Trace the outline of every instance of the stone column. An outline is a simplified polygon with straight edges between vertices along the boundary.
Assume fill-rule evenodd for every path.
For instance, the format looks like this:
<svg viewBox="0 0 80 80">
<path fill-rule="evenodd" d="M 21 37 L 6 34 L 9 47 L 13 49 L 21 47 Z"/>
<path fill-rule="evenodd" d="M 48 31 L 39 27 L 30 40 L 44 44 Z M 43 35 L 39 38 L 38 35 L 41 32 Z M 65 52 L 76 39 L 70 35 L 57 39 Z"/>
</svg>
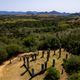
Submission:
<svg viewBox="0 0 80 80">
<path fill-rule="evenodd" d="M 41 64 L 41 71 L 44 71 L 45 70 L 44 65 L 45 64 Z"/>
<path fill-rule="evenodd" d="M 50 54 L 50 49 L 48 49 L 47 54 Z"/>
<path fill-rule="evenodd" d="M 50 53 L 48 51 L 47 56 L 47 61 L 49 61 Z"/>
<path fill-rule="evenodd" d="M 53 66 L 54 68 L 55 64 L 55 59 L 53 59 L 52 67 Z"/>
<path fill-rule="evenodd" d="M 61 74 L 63 74 L 63 70 L 62 68 Z"/>
<path fill-rule="evenodd" d="M 27 61 L 27 68 L 29 68 L 29 57 L 26 57 Z"/>
<path fill-rule="evenodd" d="M 34 69 L 32 69 L 32 74 L 31 72 L 32 76 L 32 78 L 35 74 Z"/>
<path fill-rule="evenodd" d="M 54 56 L 56 52 L 56 51 L 54 48 Z"/>
<path fill-rule="evenodd" d="M 25 64 L 25 57 L 23 57 L 23 61 L 24 63 L 22 64 Z"/>
<path fill-rule="evenodd" d="M 61 58 L 61 45 L 60 43 L 59 54 L 59 58 Z"/>
<path fill-rule="evenodd" d="M 34 60 L 38 59 L 37 58 L 37 54 L 34 54 L 35 59 Z"/>
<path fill-rule="evenodd" d="M 46 52 L 42 51 L 42 57 L 40 58 L 44 58 L 44 53 Z"/>
<path fill-rule="evenodd" d="M 68 54 L 66 54 L 66 59 L 68 59 Z"/>
<path fill-rule="evenodd" d="M 32 59 L 31 61 L 34 61 L 34 55 L 33 54 L 31 55 Z"/>
<path fill-rule="evenodd" d="M 47 68 L 47 62 L 45 62 L 45 71 Z"/>
<path fill-rule="evenodd" d="M 21 62 L 21 58 L 20 56 L 20 60 Z"/>
<path fill-rule="evenodd" d="M 39 51 L 37 51 L 37 55 L 39 55 Z"/>
</svg>

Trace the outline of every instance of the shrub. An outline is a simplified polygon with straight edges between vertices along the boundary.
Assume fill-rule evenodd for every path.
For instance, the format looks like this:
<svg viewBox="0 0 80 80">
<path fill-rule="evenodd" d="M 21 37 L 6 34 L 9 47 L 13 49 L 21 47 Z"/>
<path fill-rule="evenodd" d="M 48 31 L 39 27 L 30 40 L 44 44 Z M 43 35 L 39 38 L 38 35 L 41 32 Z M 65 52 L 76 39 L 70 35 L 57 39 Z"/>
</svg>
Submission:
<svg viewBox="0 0 80 80">
<path fill-rule="evenodd" d="M 24 38 L 23 42 L 24 40 L 23 44 L 27 47 L 34 46 L 36 44 L 35 39 L 34 37 L 30 36 L 26 38 Z"/>
<path fill-rule="evenodd" d="M 7 53 L 5 48 L 0 48 L 0 64 L 5 60 L 7 59 Z"/>
<path fill-rule="evenodd" d="M 18 45 L 16 44 L 11 44 L 7 46 L 6 49 L 8 54 L 8 58 L 10 58 L 19 54 L 19 51 L 20 53 L 22 48 Z"/>
<path fill-rule="evenodd" d="M 54 68 L 52 67 L 47 70 L 47 74 L 44 79 L 45 80 L 59 80 L 60 76 L 59 71 L 58 71 Z"/>
<path fill-rule="evenodd" d="M 68 80 L 80 80 L 80 73 L 75 73 L 77 74 L 74 74 L 70 76 L 69 76 Z"/>
<path fill-rule="evenodd" d="M 80 69 L 80 56 L 71 56 L 68 60 L 64 60 L 63 66 L 68 74 L 77 73 Z"/>
<path fill-rule="evenodd" d="M 27 49 L 28 48 L 29 51 L 35 51 L 37 48 L 37 44 L 38 46 L 36 38 L 32 36 L 28 36 L 30 37 L 24 38 L 23 43 L 24 47 L 25 45 Z"/>
<path fill-rule="evenodd" d="M 52 49 L 54 49 L 55 50 L 59 48 L 59 43 L 57 37 L 50 35 L 46 35 L 48 36 L 44 36 L 42 42 L 41 46 L 40 44 L 41 48 L 41 49 L 45 49 L 45 50 L 49 48 Z"/>
</svg>

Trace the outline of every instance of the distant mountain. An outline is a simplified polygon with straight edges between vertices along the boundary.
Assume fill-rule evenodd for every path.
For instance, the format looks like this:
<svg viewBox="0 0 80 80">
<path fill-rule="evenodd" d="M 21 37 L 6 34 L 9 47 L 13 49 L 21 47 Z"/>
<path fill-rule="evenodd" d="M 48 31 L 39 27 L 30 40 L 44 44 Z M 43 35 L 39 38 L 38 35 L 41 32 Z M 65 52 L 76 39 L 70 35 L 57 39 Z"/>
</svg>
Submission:
<svg viewBox="0 0 80 80">
<path fill-rule="evenodd" d="M 0 11 L 0 15 L 11 15 L 22 14 L 26 14 L 26 12 L 21 12 L 9 11 Z"/>
<path fill-rule="evenodd" d="M 46 12 L 48 11 L 44 12 L 40 12 L 34 11 L 29 11 L 25 13 L 28 14 L 36 14 L 34 15 L 41 14 L 45 14 L 58 15 L 65 15 L 65 16 L 70 14 L 68 13 L 63 12 L 65 13 L 63 13 L 55 11 Z"/>
<path fill-rule="evenodd" d="M 23 14 L 21 15 L 26 14 L 31 14 L 35 15 L 40 14 L 48 14 L 55 15 L 59 15 L 66 16 L 70 14 L 68 13 L 63 12 L 65 13 L 63 13 L 55 11 L 46 12 L 48 11 L 44 12 L 40 12 L 34 11 L 20 12 L 10 11 L 0 11 L 0 15 L 16 15 L 20 14 L 18 15 Z"/>
<path fill-rule="evenodd" d="M 71 16 L 80 16 L 80 13 L 73 13 L 71 14 L 69 15 Z"/>
<path fill-rule="evenodd" d="M 68 13 L 63 12 L 63 13 L 55 11 L 51 11 L 50 13 L 49 11 L 49 14 L 60 15 L 65 15 L 66 16 L 70 14 Z"/>
</svg>

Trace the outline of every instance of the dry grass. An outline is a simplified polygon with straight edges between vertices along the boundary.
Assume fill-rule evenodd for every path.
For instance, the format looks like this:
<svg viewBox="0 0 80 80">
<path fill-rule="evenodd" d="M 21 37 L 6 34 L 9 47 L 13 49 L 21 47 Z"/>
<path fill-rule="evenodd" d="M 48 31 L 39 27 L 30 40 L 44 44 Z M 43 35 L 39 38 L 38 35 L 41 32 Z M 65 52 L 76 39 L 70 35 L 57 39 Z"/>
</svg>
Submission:
<svg viewBox="0 0 80 80">
<path fill-rule="evenodd" d="M 26 72 L 23 76 L 19 75 L 25 71 L 25 68 L 24 67 L 20 68 L 20 67 L 23 63 L 23 61 L 19 61 L 19 57 L 15 58 L 12 62 L 12 64 L 8 64 L 9 62 L 10 61 L 6 62 L 6 65 L 4 62 L 4 65 L 0 66 L 0 80 L 29 80 L 30 76 L 28 72 Z M 50 60 L 48 62 L 48 67 L 52 66 L 52 60 L 55 59 L 56 61 L 56 65 L 55 66 L 58 71 L 59 69 L 60 74 L 62 69 L 61 63 L 62 64 L 63 63 L 63 59 L 65 58 L 66 53 L 69 54 L 67 52 L 62 49 L 62 55 L 60 59 L 58 59 L 58 51 L 57 49 L 56 54 L 57 55 L 53 56 L 54 52 L 52 50 L 50 56 Z M 41 68 L 41 65 L 40 64 L 44 63 L 46 60 L 46 55 L 45 53 L 45 58 L 40 58 L 42 54 L 42 51 L 39 51 L 40 54 L 39 55 L 37 58 L 37 60 L 35 61 L 30 62 L 30 71 L 33 67 L 35 69 L 35 73 L 39 72 Z M 44 76 L 45 78 L 46 71 L 44 74 L 40 75 L 37 76 L 32 79 L 33 80 L 43 80 Z M 67 76 L 66 72 L 64 70 L 64 74 L 60 76 L 60 80 L 66 80 Z"/>
</svg>

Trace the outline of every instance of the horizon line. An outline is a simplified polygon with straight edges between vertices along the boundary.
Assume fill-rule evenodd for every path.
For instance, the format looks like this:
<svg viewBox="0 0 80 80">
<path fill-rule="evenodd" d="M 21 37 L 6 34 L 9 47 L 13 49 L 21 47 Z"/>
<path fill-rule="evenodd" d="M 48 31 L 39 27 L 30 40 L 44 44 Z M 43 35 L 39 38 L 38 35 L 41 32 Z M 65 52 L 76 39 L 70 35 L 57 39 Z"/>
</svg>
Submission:
<svg viewBox="0 0 80 80">
<path fill-rule="evenodd" d="M 48 10 L 44 11 L 43 9 L 42 11 L 40 10 L 41 11 L 35 10 L 28 10 L 24 11 L 18 10 L 0 10 L 1 13 L 1 11 L 8 12 L 50 12 L 54 11 L 62 13 L 80 13 L 80 11 L 76 12 L 69 12 L 63 11 L 51 10 L 50 11 Z"/>
</svg>

